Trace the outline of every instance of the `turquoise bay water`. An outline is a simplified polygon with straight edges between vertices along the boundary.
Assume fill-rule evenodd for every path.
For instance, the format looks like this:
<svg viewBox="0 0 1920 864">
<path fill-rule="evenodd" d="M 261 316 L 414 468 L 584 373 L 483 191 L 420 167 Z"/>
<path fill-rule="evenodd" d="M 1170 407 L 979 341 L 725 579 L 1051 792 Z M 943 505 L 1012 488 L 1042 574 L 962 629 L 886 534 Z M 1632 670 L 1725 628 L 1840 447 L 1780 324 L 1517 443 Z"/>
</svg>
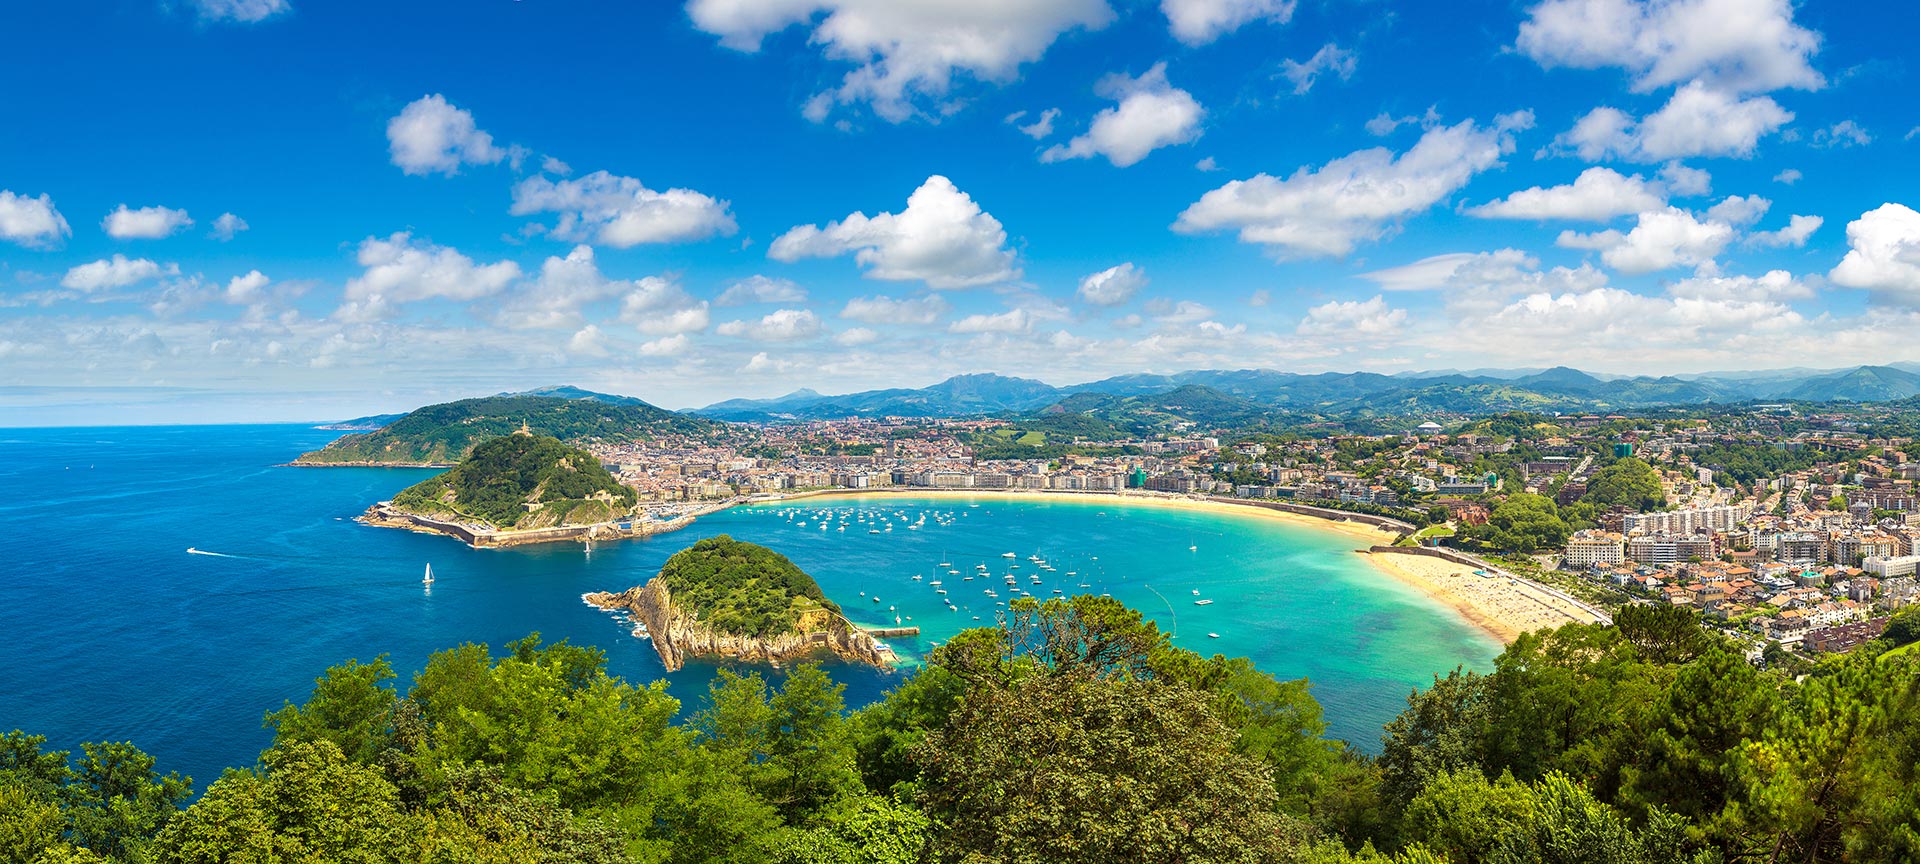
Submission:
<svg viewBox="0 0 1920 864">
<path fill-rule="evenodd" d="M 360 526 L 351 517 L 432 472 L 407 469 L 293 469 L 277 465 L 333 436 L 301 426 L 0 430 L 0 627 L 11 647 L 0 669 L 0 727 L 45 734 L 61 749 L 89 740 L 132 740 L 204 787 L 225 767 L 249 765 L 269 739 L 260 716 L 285 701 L 302 699 L 328 664 L 387 654 L 404 679 L 434 651 L 469 641 L 500 646 L 531 631 L 605 649 L 611 671 L 635 682 L 664 678 L 684 704 L 697 703 L 714 671 L 708 662 L 666 675 L 649 643 L 629 636 L 627 623 L 580 603 L 581 593 L 640 585 L 674 552 L 702 537 L 725 533 L 775 548 L 809 571 L 857 622 L 922 626 L 922 637 L 893 641 L 909 662 L 964 627 L 991 623 L 1008 568 L 1032 594 L 1104 592 L 1141 610 L 1193 651 L 1247 656 L 1281 678 L 1309 677 L 1335 734 L 1371 751 L 1409 690 L 1457 664 L 1486 669 L 1499 646 L 1453 613 L 1374 573 L 1341 535 L 1248 515 L 1220 515 L 1089 500 L 1032 501 L 960 496 L 814 499 L 730 510 L 670 535 L 617 543 L 474 551 L 446 538 Z M 837 663 L 832 669 L 854 706 L 875 700 L 906 675 Z M 418 583 L 429 561 L 438 580 L 429 593 Z"/>
</svg>

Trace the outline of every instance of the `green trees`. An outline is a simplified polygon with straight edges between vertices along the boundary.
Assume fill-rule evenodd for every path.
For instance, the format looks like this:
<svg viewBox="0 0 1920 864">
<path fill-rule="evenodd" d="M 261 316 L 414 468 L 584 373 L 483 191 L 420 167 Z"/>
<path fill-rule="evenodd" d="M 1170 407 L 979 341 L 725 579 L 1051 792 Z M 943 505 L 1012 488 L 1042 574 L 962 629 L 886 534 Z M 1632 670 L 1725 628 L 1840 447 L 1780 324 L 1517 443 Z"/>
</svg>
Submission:
<svg viewBox="0 0 1920 864">
<path fill-rule="evenodd" d="M 1920 606 L 1908 606 L 1893 614 L 1881 638 L 1890 643 L 1890 647 L 1897 647 L 1920 641 Z"/>
<path fill-rule="evenodd" d="M 1638 458 L 1626 457 L 1618 460 L 1595 473 L 1582 500 L 1604 507 L 1622 505 L 1637 510 L 1651 510 L 1664 506 L 1665 500 L 1659 477 L 1652 467 Z"/>
<path fill-rule="evenodd" d="M 1558 547 L 1564 544 L 1571 531 L 1567 523 L 1559 517 L 1556 505 L 1551 499 L 1539 495 L 1520 493 L 1509 496 L 1491 511 L 1488 523 L 1479 533 L 1487 542 L 1503 551 L 1530 552 Z"/>
<path fill-rule="evenodd" d="M 45 738 L 16 730 L 0 736 L 0 857 L 7 861 L 86 861 L 107 858 L 134 860 L 150 851 L 152 836 L 173 819 L 190 794 L 190 780 L 171 773 L 163 776 L 155 771 L 155 760 L 129 743 L 86 743 L 77 761 L 66 751 L 44 751 Z"/>
<path fill-rule="evenodd" d="M 591 454 L 544 436 L 514 434 L 494 438 L 474 447 L 469 455 L 456 467 L 399 492 L 392 501 L 396 507 L 430 516 L 448 515 L 481 520 L 497 528 L 534 527 L 601 521 L 629 512 L 638 499 L 634 490 L 618 482 Z"/>
<path fill-rule="evenodd" d="M 735 540 L 726 534 L 704 539 L 668 558 L 659 575 L 678 607 L 692 610 L 703 624 L 716 632 L 755 637 L 765 637 L 793 630 L 804 610 L 821 606 L 837 614 L 840 607 L 828 600 L 816 582 L 789 559 L 765 547 Z"/>
</svg>

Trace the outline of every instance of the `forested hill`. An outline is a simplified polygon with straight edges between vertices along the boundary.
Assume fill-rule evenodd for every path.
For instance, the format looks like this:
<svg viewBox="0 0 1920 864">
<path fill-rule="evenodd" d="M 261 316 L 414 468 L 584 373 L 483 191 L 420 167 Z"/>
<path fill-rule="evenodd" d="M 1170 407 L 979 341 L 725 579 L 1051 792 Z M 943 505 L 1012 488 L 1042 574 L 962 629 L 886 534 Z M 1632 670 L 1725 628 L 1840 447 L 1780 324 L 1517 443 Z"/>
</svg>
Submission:
<svg viewBox="0 0 1920 864">
<path fill-rule="evenodd" d="M 395 508 L 425 516 L 483 522 L 497 529 L 524 529 L 596 524 L 631 512 L 637 500 L 636 493 L 613 477 L 592 455 L 550 437 L 516 433 L 491 439 L 479 445 L 456 467 L 397 493 L 393 501 Z"/>
<path fill-rule="evenodd" d="M 190 786 L 129 744 L 89 744 L 84 755 L 44 751 L 45 738 L 0 733 L 0 860 L 28 862 L 475 862 L 479 864 L 986 864 L 990 862 L 1304 864 L 1909 864 L 1920 852 L 1920 654 L 1920 608 L 1898 613 L 1882 638 L 1816 665 L 1760 669 L 1681 607 L 1626 607 L 1611 625 L 1571 625 L 1520 637 L 1486 675 L 1455 673 L 1412 695 L 1372 758 L 1329 739 L 1306 681 L 1278 681 L 1244 660 L 1190 653 L 1111 598 L 1011 602 L 1004 625 L 961 632 L 878 702 L 848 715 L 839 686 L 816 664 L 798 664 L 777 679 L 724 668 L 688 712 L 666 689 L 610 676 L 600 650 L 524 639 L 497 655 L 474 643 L 436 653 L 404 687 L 384 656 L 328 669 L 307 701 L 268 714 L 274 742 L 253 768 L 227 772 L 190 805 Z"/>
<path fill-rule="evenodd" d="M 765 547 L 721 535 L 701 540 L 669 558 L 658 576 L 670 593 L 676 608 L 691 611 L 706 628 L 724 634 L 764 638 L 793 631 L 803 613 L 820 607 L 838 615 L 840 608 L 826 597 L 816 581 L 786 557 Z"/>
<path fill-rule="evenodd" d="M 598 399 L 555 396 L 503 395 L 424 406 L 375 431 L 344 436 L 319 450 L 302 455 L 294 464 L 450 464 L 466 456 L 480 442 L 521 429 L 573 443 L 650 440 L 665 435 L 707 435 L 716 429 L 712 421 L 675 413 L 635 400 L 617 404 Z"/>
</svg>

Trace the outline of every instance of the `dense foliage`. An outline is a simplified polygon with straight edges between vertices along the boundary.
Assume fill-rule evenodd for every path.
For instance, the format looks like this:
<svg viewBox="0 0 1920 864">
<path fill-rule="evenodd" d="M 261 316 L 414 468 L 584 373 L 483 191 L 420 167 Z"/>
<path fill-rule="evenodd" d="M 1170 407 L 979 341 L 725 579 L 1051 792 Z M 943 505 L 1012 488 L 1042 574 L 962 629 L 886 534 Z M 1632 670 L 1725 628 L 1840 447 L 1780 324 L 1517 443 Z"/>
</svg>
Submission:
<svg viewBox="0 0 1920 864">
<path fill-rule="evenodd" d="M 1521 636 L 1484 676 L 1457 670 L 1412 695 L 1371 760 L 1329 740 L 1305 681 L 1280 682 L 1241 661 L 1184 652 L 1137 614 L 1103 597 L 1015 603 L 1002 627 L 963 632 L 878 703 L 847 715 L 841 691 L 818 666 L 800 665 L 779 682 L 723 670 L 685 724 L 660 683 L 640 688 L 607 675 L 599 651 L 525 639 L 497 658 L 475 644 L 435 654 L 403 692 L 384 658 L 329 669 L 306 702 L 268 715 L 275 741 L 254 769 L 230 771 L 185 810 L 186 786 L 129 745 L 92 745 L 78 763 L 17 732 L 0 738 L 0 861 L 733 862 L 740 864 L 967 862 L 1275 862 L 1279 864 L 1687 864 L 1914 861 L 1920 850 L 1920 660 L 1869 651 L 1829 659 L 1797 678 L 1755 666 L 1681 608 L 1629 607 L 1614 626 L 1576 625 Z"/>
<path fill-rule="evenodd" d="M 1658 473 L 1647 463 L 1637 458 L 1628 457 L 1617 460 L 1595 473 L 1581 501 L 1604 507 L 1625 506 L 1637 511 L 1655 510 L 1665 506 L 1665 499 Z"/>
<path fill-rule="evenodd" d="M 1494 507 L 1486 525 L 1469 527 L 1462 536 L 1480 541 L 1502 550 L 1516 552 L 1529 552 L 1557 547 L 1565 543 L 1571 529 L 1552 500 L 1540 495 L 1521 493 L 1509 496 Z"/>
<path fill-rule="evenodd" d="M 299 463 L 449 464 L 462 459 L 481 442 L 524 428 L 538 434 L 572 442 L 649 440 L 665 434 L 703 435 L 713 431 L 713 422 L 668 411 L 634 400 L 633 404 L 613 404 L 593 399 L 540 396 L 496 396 L 424 406 L 373 432 L 343 436 L 320 450 L 301 455 Z"/>
<path fill-rule="evenodd" d="M 399 492 L 392 501 L 396 507 L 430 516 L 447 516 L 480 521 L 498 528 L 547 527 L 569 524 L 591 524 L 630 512 L 638 499 L 634 490 L 620 483 L 591 454 L 550 437 L 512 433 L 480 444 L 458 466 Z"/>
<path fill-rule="evenodd" d="M 789 559 L 763 546 L 735 540 L 726 534 L 704 539 L 668 558 L 659 575 L 678 608 L 691 610 L 703 624 L 716 632 L 761 638 L 792 631 L 804 611 L 823 607 L 838 615 L 839 607 L 827 599 L 817 583 Z"/>
</svg>

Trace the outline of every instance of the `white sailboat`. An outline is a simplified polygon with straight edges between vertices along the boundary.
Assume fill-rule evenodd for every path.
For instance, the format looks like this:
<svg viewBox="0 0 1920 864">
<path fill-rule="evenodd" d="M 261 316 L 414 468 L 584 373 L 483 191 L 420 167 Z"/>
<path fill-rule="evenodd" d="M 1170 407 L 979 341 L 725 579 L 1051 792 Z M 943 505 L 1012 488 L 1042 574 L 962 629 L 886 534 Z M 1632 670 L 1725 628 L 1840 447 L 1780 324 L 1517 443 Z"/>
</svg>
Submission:
<svg viewBox="0 0 1920 864">
<path fill-rule="evenodd" d="M 422 582 L 423 585 L 430 586 L 434 583 L 435 579 L 430 563 L 426 565 L 424 576 Z"/>
</svg>

